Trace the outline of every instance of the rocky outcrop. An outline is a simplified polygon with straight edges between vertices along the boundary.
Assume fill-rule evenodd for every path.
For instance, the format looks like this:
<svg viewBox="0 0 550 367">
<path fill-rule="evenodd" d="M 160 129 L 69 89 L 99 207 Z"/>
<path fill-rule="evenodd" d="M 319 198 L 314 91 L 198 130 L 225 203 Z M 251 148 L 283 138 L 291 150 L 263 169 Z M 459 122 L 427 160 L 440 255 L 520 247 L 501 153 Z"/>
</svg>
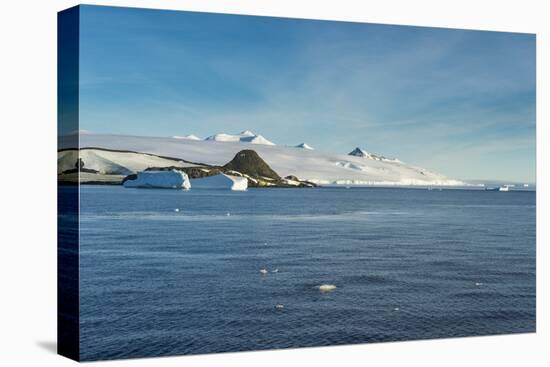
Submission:
<svg viewBox="0 0 550 367">
<path fill-rule="evenodd" d="M 223 166 L 224 169 L 229 170 L 236 171 L 249 176 L 261 178 L 265 178 L 275 180 L 281 180 L 280 176 L 273 170 L 269 166 L 254 150 L 242 150 L 236 154 L 234 158 L 230 162 Z"/>
</svg>

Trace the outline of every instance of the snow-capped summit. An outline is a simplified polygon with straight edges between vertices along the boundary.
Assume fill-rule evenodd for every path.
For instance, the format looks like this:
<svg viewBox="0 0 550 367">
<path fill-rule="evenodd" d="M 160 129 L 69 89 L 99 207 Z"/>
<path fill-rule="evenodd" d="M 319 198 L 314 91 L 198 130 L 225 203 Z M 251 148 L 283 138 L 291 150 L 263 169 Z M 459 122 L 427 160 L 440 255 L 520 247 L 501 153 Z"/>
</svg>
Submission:
<svg viewBox="0 0 550 367">
<path fill-rule="evenodd" d="M 380 155 L 376 155 L 358 147 L 356 147 L 352 152 L 348 153 L 348 155 L 366 158 L 379 161 L 391 162 L 398 163 L 402 163 L 401 161 L 395 158 L 388 158 L 384 156 Z"/>
<path fill-rule="evenodd" d="M 365 150 L 362 149 L 358 147 L 357 146 L 354 150 L 349 153 L 348 154 L 348 155 L 362 157 L 366 157 L 371 158 L 371 154 Z"/>
<path fill-rule="evenodd" d="M 385 159 L 385 157 L 376 155 L 358 147 L 356 147 L 352 152 L 348 153 L 348 155 L 360 157 L 362 157 L 375 160 L 381 160 Z"/>
<path fill-rule="evenodd" d="M 247 141 L 254 144 L 272 145 L 276 145 L 274 143 L 268 140 L 262 136 L 260 135 L 250 136 L 251 140 L 241 139 L 241 141 Z"/>
<path fill-rule="evenodd" d="M 200 140 L 202 139 L 193 134 L 188 134 L 190 135 L 178 136 L 172 136 L 172 138 L 177 139 L 181 139 L 196 140 Z"/>
<path fill-rule="evenodd" d="M 313 150 L 315 149 L 306 143 L 302 143 L 300 144 L 299 144 L 294 147 L 299 148 L 300 148 L 308 150 Z"/>
<path fill-rule="evenodd" d="M 247 129 L 239 134 L 232 135 L 232 134 L 221 133 L 210 136 L 205 139 L 207 141 L 232 142 L 244 142 L 253 144 L 272 145 L 276 145 L 259 134 L 257 135 Z"/>
</svg>

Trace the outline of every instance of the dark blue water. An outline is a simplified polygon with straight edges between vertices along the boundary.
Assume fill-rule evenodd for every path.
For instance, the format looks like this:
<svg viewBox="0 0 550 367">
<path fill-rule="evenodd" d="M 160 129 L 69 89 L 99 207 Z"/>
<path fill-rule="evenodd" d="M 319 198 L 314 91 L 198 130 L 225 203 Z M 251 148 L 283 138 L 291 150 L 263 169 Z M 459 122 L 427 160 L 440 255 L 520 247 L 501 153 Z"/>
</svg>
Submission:
<svg viewBox="0 0 550 367">
<path fill-rule="evenodd" d="M 190 191 L 125 189 L 121 187 L 85 186 L 81 189 L 80 307 L 81 317 L 81 358 L 85 360 L 266 349 L 527 332 L 535 332 L 535 192 L 493 192 L 462 190 L 435 190 L 366 188 L 356 189 L 251 189 L 246 192 L 195 190 Z M 333 292 L 321 293 L 317 287 L 324 283 L 338 286 Z M 271 272 L 264 275 L 259 272 L 264 268 Z"/>
</svg>

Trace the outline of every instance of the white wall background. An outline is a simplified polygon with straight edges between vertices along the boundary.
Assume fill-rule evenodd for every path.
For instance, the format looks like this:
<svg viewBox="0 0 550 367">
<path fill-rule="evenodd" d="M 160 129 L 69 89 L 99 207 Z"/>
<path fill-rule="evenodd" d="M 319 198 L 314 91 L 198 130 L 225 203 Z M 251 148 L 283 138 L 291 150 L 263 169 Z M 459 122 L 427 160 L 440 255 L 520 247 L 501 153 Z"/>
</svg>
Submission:
<svg viewBox="0 0 550 367">
<path fill-rule="evenodd" d="M 56 11 L 78 4 L 74 1 L 58 0 L 2 1 L 0 16 L 0 224 L 0 366 L 62 366 L 74 363 L 55 354 L 56 322 Z M 549 149 L 542 143 L 550 140 L 548 124 L 550 49 L 550 30 L 545 1 L 398 0 L 372 1 L 241 0 L 89 1 L 97 4 L 325 19 L 537 33 L 538 65 L 537 143 L 538 182 L 537 203 L 538 333 L 525 335 L 470 338 L 292 350 L 269 352 L 256 352 L 95 363 L 99 366 L 283 366 L 306 365 L 333 366 L 395 365 L 418 366 L 535 366 L 548 365 L 550 358 L 548 283 L 549 252 L 542 246 L 549 238 L 548 223 L 548 171 L 543 156 Z"/>
</svg>

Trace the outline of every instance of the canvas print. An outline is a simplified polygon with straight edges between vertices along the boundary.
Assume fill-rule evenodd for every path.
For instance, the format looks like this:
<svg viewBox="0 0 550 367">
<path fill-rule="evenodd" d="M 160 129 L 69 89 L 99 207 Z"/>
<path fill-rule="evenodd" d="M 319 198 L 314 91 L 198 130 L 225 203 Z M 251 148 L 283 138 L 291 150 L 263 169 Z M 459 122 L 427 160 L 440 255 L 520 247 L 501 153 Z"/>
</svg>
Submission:
<svg viewBox="0 0 550 367">
<path fill-rule="evenodd" d="M 59 110 L 58 133 L 59 270 L 58 353 L 80 361 L 259 350 L 536 332 L 535 246 L 536 179 L 535 144 L 535 34 L 514 33 L 96 6 L 79 6 L 59 12 L 58 83 Z"/>
</svg>

